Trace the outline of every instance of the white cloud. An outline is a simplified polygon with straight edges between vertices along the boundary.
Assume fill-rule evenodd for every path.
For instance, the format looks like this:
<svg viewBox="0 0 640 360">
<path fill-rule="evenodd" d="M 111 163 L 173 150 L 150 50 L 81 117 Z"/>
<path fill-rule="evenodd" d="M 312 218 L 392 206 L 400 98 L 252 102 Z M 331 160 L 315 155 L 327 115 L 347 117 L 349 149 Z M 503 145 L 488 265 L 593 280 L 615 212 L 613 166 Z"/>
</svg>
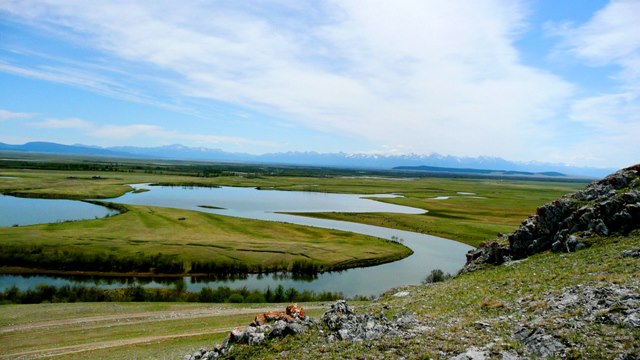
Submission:
<svg viewBox="0 0 640 360">
<path fill-rule="evenodd" d="M 8 111 L 9 110 L 0 109 L 0 122 L 11 120 L 22 119 L 30 118 L 36 115 L 33 115 L 35 114 L 16 112 Z"/>
<path fill-rule="evenodd" d="M 554 29 L 555 35 L 560 36 L 563 42 L 561 50 L 592 67 L 615 66 L 617 73 L 613 78 L 617 85 L 598 94 L 582 97 L 572 102 L 568 116 L 574 123 L 576 127 L 569 136 L 579 135 L 572 148 L 566 150 L 574 157 L 578 154 L 583 157 L 583 161 L 599 166 L 624 166 L 639 161 L 640 147 L 637 137 L 640 132 L 640 38 L 640 0 L 614 0 L 595 14 L 589 21 L 579 25 L 565 24 Z"/>
<path fill-rule="evenodd" d="M 28 125 L 39 128 L 58 129 L 87 129 L 93 127 L 92 123 L 82 119 L 77 118 L 73 118 L 61 119 L 50 118 L 42 121 L 37 122 L 33 122 Z"/>
<path fill-rule="evenodd" d="M 531 142 L 544 140 L 547 130 L 537 120 L 554 116 L 557 105 L 571 93 L 571 86 L 555 76 L 520 64 L 512 41 L 522 26 L 523 10 L 512 1 L 420 1 L 394 2 L 348 1 L 309 5 L 294 15 L 295 20 L 277 15 L 283 3 L 269 3 L 242 8 L 241 4 L 93 2 L 59 1 L 24 1 L 12 3 L 9 11 L 40 26 L 69 29 L 100 50 L 126 60 L 174 72 L 184 80 L 178 90 L 184 95 L 225 101 L 266 111 L 317 129 L 346 132 L 365 137 L 375 142 L 401 141 L 415 152 L 437 151 L 454 154 L 477 155 L 481 154 L 523 156 Z"/>
<path fill-rule="evenodd" d="M 637 1 L 613 1 L 584 25 L 563 27 L 564 50 L 593 65 L 619 65 L 619 78 L 623 87 L 611 94 L 585 97 L 572 104 L 569 117 L 583 134 L 571 146 L 564 144 L 567 129 L 559 124 L 567 105 L 580 90 L 552 73 L 522 64 L 514 44 L 524 26 L 526 11 L 521 2 L 502 0 L 455 1 L 334 1 L 291 4 L 279 1 L 246 4 L 242 2 L 211 3 L 205 2 L 53 1 L 23 1 L 9 2 L 6 8 L 15 18 L 95 49 L 122 68 L 118 76 L 125 77 L 131 68 L 149 70 L 141 79 L 148 84 L 159 84 L 148 79 L 154 75 L 177 97 L 210 99 L 247 107 L 322 131 L 347 133 L 370 140 L 371 144 L 392 144 L 403 152 L 437 152 L 456 155 L 494 155 L 519 160 L 572 158 L 578 162 L 590 143 L 596 144 L 600 154 L 615 153 L 619 141 L 635 129 L 638 96 L 634 89 L 639 71 Z M 140 96 L 129 83 L 126 87 L 110 72 L 87 68 L 80 74 L 56 68 L 37 68 L 38 76 L 103 90 Z M 216 142 L 256 142 L 242 138 L 186 134 L 151 125 L 96 127 L 94 137 L 131 139 L 134 133 L 158 138 Z M 603 159 L 602 164 L 610 166 L 614 159 Z M 584 154 L 583 161 L 589 163 L 594 159 Z"/>
<path fill-rule="evenodd" d="M 130 144 L 129 139 L 134 138 L 138 140 L 142 138 L 152 139 L 157 142 L 158 140 L 163 141 L 159 144 L 166 144 L 168 140 L 172 143 L 179 142 L 185 142 L 191 145 L 213 146 L 221 144 L 237 144 L 252 145 L 273 146 L 274 144 L 240 137 L 224 136 L 205 134 L 198 134 L 169 130 L 159 126 L 147 124 L 130 124 L 128 125 L 112 125 L 96 126 L 87 133 L 88 135 L 103 140 L 109 140 L 113 143 Z"/>
<path fill-rule="evenodd" d="M 564 46 L 570 53 L 594 66 L 611 65 L 620 66 L 621 72 L 617 79 L 623 82 L 636 82 L 640 77 L 640 18 L 640 0 L 614 0 L 596 14 L 586 23 L 579 26 L 566 25 L 556 30 L 556 34 L 562 36 L 564 41 Z"/>
</svg>

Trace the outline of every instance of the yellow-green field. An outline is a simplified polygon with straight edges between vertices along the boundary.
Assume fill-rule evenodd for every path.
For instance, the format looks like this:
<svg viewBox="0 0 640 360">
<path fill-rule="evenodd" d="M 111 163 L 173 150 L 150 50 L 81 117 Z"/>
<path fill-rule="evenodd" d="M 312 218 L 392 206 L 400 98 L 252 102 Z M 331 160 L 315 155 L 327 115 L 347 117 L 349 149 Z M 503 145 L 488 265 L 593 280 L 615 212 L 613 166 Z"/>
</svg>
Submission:
<svg viewBox="0 0 640 360">
<path fill-rule="evenodd" d="M 75 265 L 69 259 L 80 256 L 92 263 L 107 261 L 111 256 L 114 270 L 117 263 L 132 262 L 158 254 L 184 265 L 185 271 L 189 271 L 194 263 L 213 264 L 243 265 L 249 272 L 290 270 L 293 263 L 317 264 L 321 269 L 338 269 L 367 264 L 373 264 L 395 260 L 408 256 L 412 252 L 403 245 L 359 234 L 280 223 L 244 219 L 192 211 L 143 206 L 126 206 L 130 210 L 119 215 L 101 219 L 16 227 L 0 227 L 0 246 L 7 256 L 12 249 L 16 259 L 22 249 L 35 259 L 25 267 L 36 267 L 40 263 L 50 263 L 45 257 L 50 257 L 62 264 L 58 270 L 98 270 Z M 5 258 L 5 264 L 12 260 Z M 34 256 L 34 249 L 38 250 Z"/>
<path fill-rule="evenodd" d="M 210 347 L 221 342 L 231 329 L 237 326 L 248 325 L 257 313 L 268 311 L 282 311 L 287 304 L 258 305 L 154 303 L 79 303 L 75 304 L 0 305 L 0 359 L 33 359 L 37 358 L 82 359 L 89 357 L 103 359 L 178 359 L 202 347 Z M 307 313 L 316 318 L 324 311 L 325 303 L 302 304 Z"/>
<path fill-rule="evenodd" d="M 125 184 L 150 182 L 171 185 L 212 185 L 258 187 L 266 189 L 362 194 L 400 194 L 401 198 L 377 198 L 375 200 L 425 209 L 428 213 L 421 215 L 413 215 L 389 213 L 345 213 L 305 214 L 310 216 L 364 223 L 430 234 L 475 245 L 483 241 L 494 238 L 497 232 L 509 232 L 543 203 L 583 188 L 585 183 L 491 179 L 418 178 L 413 180 L 403 181 L 379 178 L 359 178 L 335 176 L 317 177 L 262 176 L 258 177 L 228 176 L 206 178 L 201 177 L 118 172 L 110 172 L 19 170 L 0 171 L 2 176 L 14 176 L 18 179 L 0 179 L 0 193 L 31 197 L 70 198 L 108 198 L 120 195 L 131 189 Z M 433 199 L 442 196 L 452 197 L 442 200 Z M 471 193 L 475 195 L 462 195 L 458 192 Z M 96 175 L 102 178 L 93 179 Z"/>
</svg>

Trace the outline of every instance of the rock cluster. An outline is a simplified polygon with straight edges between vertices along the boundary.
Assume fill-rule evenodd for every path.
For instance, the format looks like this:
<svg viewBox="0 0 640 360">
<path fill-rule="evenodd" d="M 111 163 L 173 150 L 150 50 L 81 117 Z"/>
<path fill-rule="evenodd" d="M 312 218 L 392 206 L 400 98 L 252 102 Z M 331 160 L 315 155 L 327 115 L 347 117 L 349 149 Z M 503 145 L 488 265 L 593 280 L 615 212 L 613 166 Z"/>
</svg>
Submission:
<svg viewBox="0 0 640 360">
<path fill-rule="evenodd" d="M 579 285 L 566 289 L 560 296 L 552 298 L 547 302 L 550 307 L 549 312 L 562 312 L 566 310 L 577 310 L 578 316 L 572 320 L 577 323 L 568 324 L 572 326 L 578 326 L 578 323 L 592 323 L 615 324 L 630 328 L 640 328 L 640 286 L 631 284 L 624 286 L 613 284 L 599 287 L 583 285 Z"/>
<path fill-rule="evenodd" d="M 233 344 L 261 345 L 266 339 L 270 339 L 303 333 L 307 329 L 315 324 L 312 318 L 305 315 L 304 309 L 296 304 L 292 304 L 283 311 L 279 312 L 269 312 L 258 314 L 248 327 L 242 328 L 236 328 L 232 330 L 222 344 L 217 344 L 213 349 L 201 349 L 193 353 L 184 356 L 183 360 L 204 360 L 215 359 L 228 354 L 233 350 Z"/>
<path fill-rule="evenodd" d="M 500 317 L 500 321 L 510 321 L 514 318 L 527 318 L 526 323 L 514 319 L 516 331 L 511 336 L 524 346 L 520 354 L 509 351 L 497 350 L 492 342 L 481 348 L 471 347 L 464 352 L 450 358 L 449 360 L 467 360 L 504 359 L 517 360 L 533 358 L 568 358 L 572 349 L 584 346 L 584 336 L 598 337 L 598 331 L 604 331 L 601 326 L 614 325 L 629 329 L 640 329 L 640 281 L 635 281 L 621 285 L 616 284 L 598 285 L 578 285 L 566 288 L 559 294 L 545 293 L 539 299 L 528 296 L 517 300 L 519 316 Z M 620 349 L 616 359 L 639 359 L 640 343 L 622 345 L 625 339 L 621 339 L 621 343 L 612 346 Z"/>
<path fill-rule="evenodd" d="M 331 308 L 321 318 L 331 332 L 326 337 L 329 342 L 340 340 L 353 342 L 364 341 L 379 339 L 383 337 L 391 337 L 410 338 L 418 335 L 424 332 L 426 328 L 420 324 L 412 314 L 403 313 L 396 316 L 391 320 L 387 319 L 384 313 L 375 314 L 356 314 L 350 307 L 345 300 L 340 300 L 331 306 Z"/>
<path fill-rule="evenodd" d="M 590 237 L 594 234 L 604 236 L 614 233 L 625 235 L 631 231 L 640 227 L 640 164 L 621 170 L 601 180 L 589 184 L 586 189 L 580 191 L 539 207 L 534 215 L 525 219 L 516 231 L 505 236 L 508 240 L 508 246 L 496 241 L 483 245 L 467 254 L 466 271 L 473 270 L 478 263 L 500 264 L 510 259 L 520 259 L 536 253 L 551 249 L 555 251 L 572 252 L 588 246 Z"/>
<path fill-rule="evenodd" d="M 530 352 L 542 357 L 562 357 L 567 350 L 580 344 L 566 343 L 567 336 L 563 336 L 558 332 L 567 331 L 575 332 L 599 324 L 616 325 L 632 329 L 640 329 L 640 283 L 636 282 L 624 285 L 608 284 L 603 286 L 579 285 L 565 289 L 560 295 L 556 296 L 545 294 L 543 299 L 544 304 L 529 300 L 520 300 L 521 305 L 537 309 L 535 317 L 525 326 L 515 333 L 514 337 L 523 343 Z M 640 346 L 635 349 L 626 349 L 633 353 L 640 350 Z"/>
</svg>

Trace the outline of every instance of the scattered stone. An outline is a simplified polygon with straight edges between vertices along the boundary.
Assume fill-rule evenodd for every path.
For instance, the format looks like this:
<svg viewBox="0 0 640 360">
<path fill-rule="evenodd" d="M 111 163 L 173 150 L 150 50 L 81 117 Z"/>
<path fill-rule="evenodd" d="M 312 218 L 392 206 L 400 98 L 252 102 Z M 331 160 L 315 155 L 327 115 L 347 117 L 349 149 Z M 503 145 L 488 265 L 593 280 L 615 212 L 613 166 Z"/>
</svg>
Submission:
<svg viewBox="0 0 640 360">
<path fill-rule="evenodd" d="M 216 359 L 231 352 L 235 343 L 248 344 L 253 346 L 257 346 L 263 344 L 267 338 L 272 339 L 292 335 L 301 334 L 308 328 L 315 325 L 314 321 L 306 315 L 302 307 L 296 304 L 292 304 L 283 311 L 279 312 L 269 312 L 255 315 L 256 316 L 249 326 L 245 328 L 234 328 L 225 339 L 222 344 L 218 344 L 209 350 L 205 349 L 201 349 L 191 354 L 188 354 L 183 357 L 184 360 L 205 360 Z M 273 321 L 273 325 L 268 323 Z"/>
<path fill-rule="evenodd" d="M 529 351 L 543 358 L 551 357 L 555 357 L 561 354 L 567 347 L 551 335 L 545 333 L 540 329 L 523 327 L 514 334 L 514 337 L 525 345 Z"/>
<path fill-rule="evenodd" d="M 394 294 L 392 295 L 397 298 L 404 297 L 408 296 L 410 293 L 409 291 L 402 291 L 398 292 Z"/>
<path fill-rule="evenodd" d="M 421 326 L 413 314 L 403 313 L 397 315 L 391 320 L 387 319 L 384 313 L 374 314 L 356 314 L 344 300 L 339 300 L 323 315 L 321 319 L 333 333 L 326 334 L 326 338 L 328 342 L 334 341 L 336 338 L 345 341 L 355 342 L 375 340 L 384 337 L 390 337 L 411 338 L 419 335 L 427 329 L 425 326 Z"/>
<path fill-rule="evenodd" d="M 563 331 L 570 329 L 578 329 L 587 328 L 595 323 L 624 327 L 634 329 L 640 329 L 640 280 L 620 285 L 616 284 L 598 285 L 578 285 L 564 289 L 560 295 L 544 294 L 541 300 L 532 300 L 525 298 L 516 300 L 522 308 L 531 307 L 538 309 L 534 318 L 529 321 L 528 325 L 524 325 L 513 335 L 517 340 L 521 341 L 530 352 L 541 357 L 564 357 L 571 344 L 563 344 L 558 338 L 564 338 Z"/>
<path fill-rule="evenodd" d="M 520 360 L 529 359 L 519 356 L 517 353 L 505 351 L 500 351 L 498 357 L 491 353 L 490 349 L 493 344 L 489 344 L 482 348 L 478 348 L 474 346 L 470 347 L 464 352 L 453 357 L 450 357 L 449 360 L 480 360 L 491 359 L 514 360 Z"/>
<path fill-rule="evenodd" d="M 624 257 L 640 257 L 640 249 L 633 249 L 631 250 L 626 250 L 622 251 L 621 256 Z"/>
<path fill-rule="evenodd" d="M 490 355 L 489 351 L 477 348 L 478 347 L 471 347 L 464 352 L 458 355 L 450 358 L 449 360 L 482 360 L 489 359 Z"/>
</svg>

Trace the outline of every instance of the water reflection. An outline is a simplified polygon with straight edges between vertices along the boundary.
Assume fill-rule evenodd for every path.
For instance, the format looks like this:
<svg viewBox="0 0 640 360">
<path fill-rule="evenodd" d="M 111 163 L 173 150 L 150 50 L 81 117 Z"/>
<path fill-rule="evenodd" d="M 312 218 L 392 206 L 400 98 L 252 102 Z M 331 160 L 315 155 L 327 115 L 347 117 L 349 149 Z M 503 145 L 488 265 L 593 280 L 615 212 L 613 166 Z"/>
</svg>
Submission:
<svg viewBox="0 0 640 360">
<path fill-rule="evenodd" d="M 161 278 L 113 278 L 108 280 L 92 277 L 83 279 L 39 276 L 24 279 L 14 276 L 0 276 L 0 289 L 5 289 L 15 282 L 21 287 L 35 286 L 39 281 L 51 284 L 80 284 L 104 287 L 122 287 L 138 284 L 147 287 L 162 287 L 173 286 L 176 282 L 184 281 L 189 291 L 199 291 L 204 287 L 226 286 L 262 290 L 282 285 L 286 288 L 295 288 L 300 291 L 305 290 L 343 292 L 346 296 L 365 295 L 377 295 L 390 288 L 402 285 L 417 284 L 433 269 L 441 269 L 452 274 L 464 265 L 465 254 L 471 247 L 461 243 L 428 235 L 362 224 L 289 215 L 275 212 L 312 212 L 316 211 L 367 212 L 393 212 L 419 214 L 425 210 L 380 202 L 364 198 L 372 195 L 333 194 L 289 191 L 260 190 L 249 188 L 201 188 L 136 185 L 135 188 L 149 191 L 130 193 L 110 201 L 124 204 L 156 206 L 185 209 L 239 217 L 291 223 L 353 232 L 388 239 L 397 238 L 414 251 L 413 255 L 395 262 L 364 268 L 357 268 L 308 276 L 278 273 L 207 277 Z M 201 204 L 218 208 L 201 208 Z"/>
</svg>

